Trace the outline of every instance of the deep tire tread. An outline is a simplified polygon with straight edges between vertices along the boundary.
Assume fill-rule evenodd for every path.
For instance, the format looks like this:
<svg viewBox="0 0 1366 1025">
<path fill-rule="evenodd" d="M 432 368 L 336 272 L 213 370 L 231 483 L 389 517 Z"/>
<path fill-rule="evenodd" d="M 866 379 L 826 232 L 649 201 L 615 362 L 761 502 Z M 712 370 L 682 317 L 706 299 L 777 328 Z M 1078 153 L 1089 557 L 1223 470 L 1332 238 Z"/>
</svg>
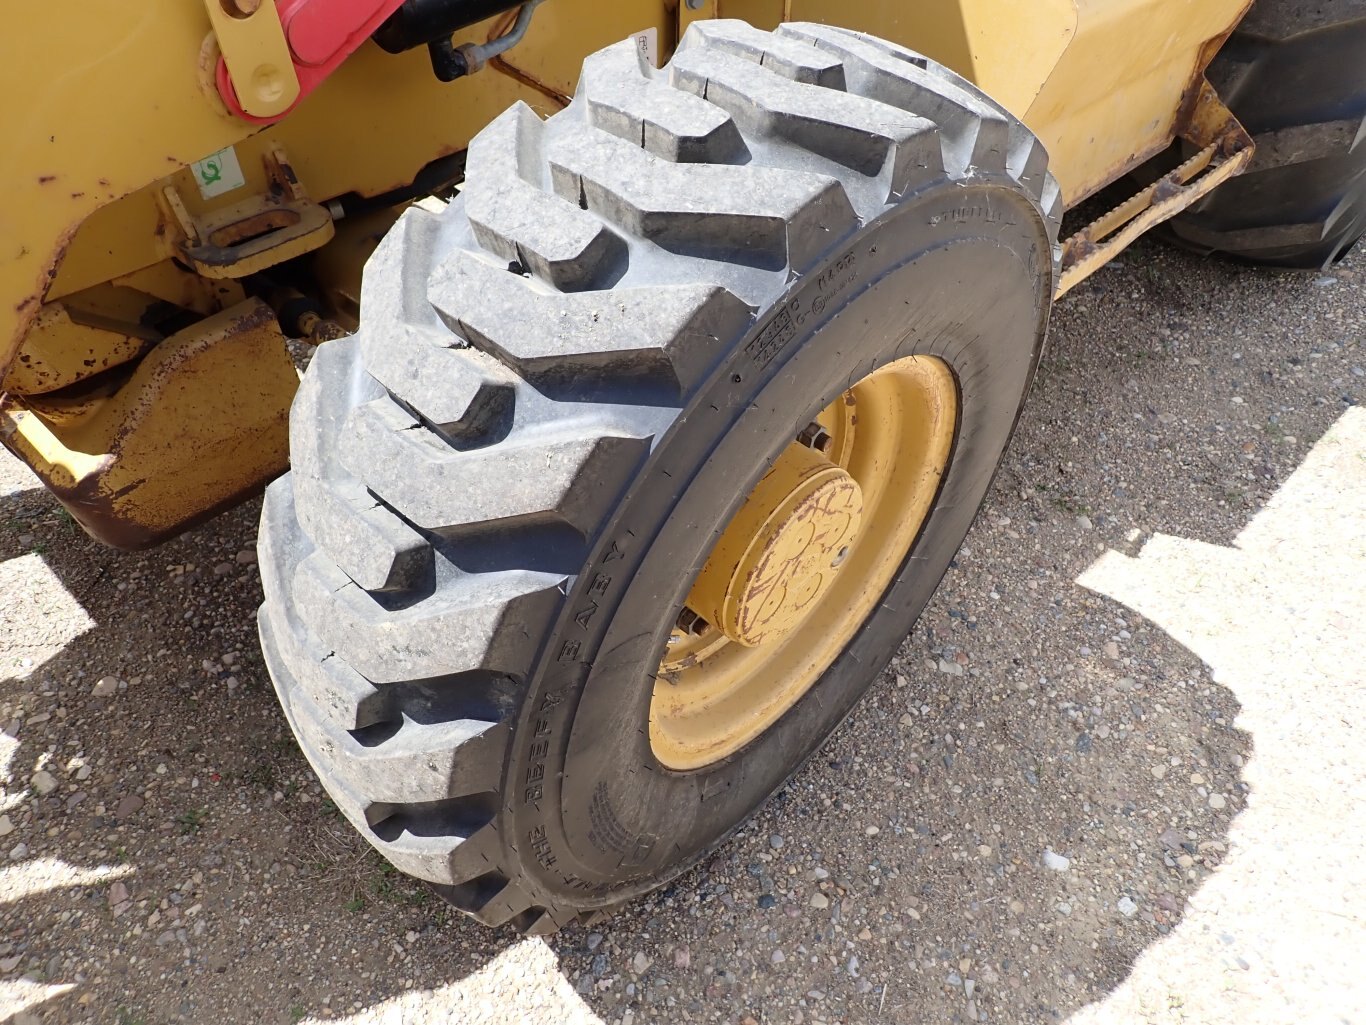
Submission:
<svg viewBox="0 0 1366 1025">
<path fill-rule="evenodd" d="M 295 471 L 268 489 L 261 534 L 263 649 L 291 726 L 339 809 L 385 857 L 482 922 L 543 936 L 584 916 L 534 890 L 498 833 L 501 778 L 522 688 L 570 583 L 557 565 L 585 550 L 661 432 L 754 322 L 756 310 L 902 195 L 930 182 L 993 177 L 1034 197 L 1056 243 L 1061 201 L 1038 142 L 972 85 L 923 57 L 857 33 L 804 24 L 766 34 L 737 21 L 696 23 L 670 67 L 656 72 L 625 42 L 588 58 L 575 104 L 548 124 L 520 104 L 496 120 L 471 144 L 465 196 L 442 216 L 414 208 L 403 215 L 366 269 L 361 332 L 319 350 L 292 420 Z"/>
</svg>

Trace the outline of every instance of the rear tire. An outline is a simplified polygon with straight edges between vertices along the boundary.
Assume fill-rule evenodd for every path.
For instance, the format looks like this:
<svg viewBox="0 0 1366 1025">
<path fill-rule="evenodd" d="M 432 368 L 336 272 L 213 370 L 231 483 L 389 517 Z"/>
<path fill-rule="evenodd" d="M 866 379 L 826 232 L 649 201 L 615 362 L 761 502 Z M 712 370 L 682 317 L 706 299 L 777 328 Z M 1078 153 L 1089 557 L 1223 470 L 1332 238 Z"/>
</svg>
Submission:
<svg viewBox="0 0 1366 1025">
<path fill-rule="evenodd" d="M 337 806 L 380 852 L 482 922 L 541 934 L 644 893 L 686 869 L 738 827 L 840 724 L 903 639 L 962 542 L 1006 447 L 1041 351 L 1055 280 L 1060 196 L 1039 143 L 1016 121 L 951 72 L 888 43 L 818 25 L 788 25 L 773 34 L 724 20 L 695 25 L 667 70 L 645 69 L 629 42 L 590 57 L 574 104 L 544 124 L 522 105 L 495 120 L 471 146 L 465 191 L 440 215 L 408 210 L 367 266 L 360 334 L 318 348 L 290 421 L 293 471 L 268 489 L 261 530 L 262 648 L 291 726 Z M 647 733 L 653 677 L 691 581 L 735 508 L 795 435 L 852 383 L 891 361 L 919 355 L 944 361 L 956 377 L 960 415 L 952 456 L 925 524 L 872 615 L 805 696 L 739 753 L 696 771 L 670 771 L 653 756 Z"/>
<path fill-rule="evenodd" d="M 1343 257 L 1366 230 L 1366 0 L 1331 0 L 1311 4 L 1298 0 L 1259 0 L 1216 58 L 1208 73 L 1213 85 L 1256 140 L 1257 150 L 1249 169 L 1173 220 L 1169 229 L 1180 243 L 1203 252 L 1220 252 L 1253 262 L 1296 268 L 1322 268 Z"/>
</svg>

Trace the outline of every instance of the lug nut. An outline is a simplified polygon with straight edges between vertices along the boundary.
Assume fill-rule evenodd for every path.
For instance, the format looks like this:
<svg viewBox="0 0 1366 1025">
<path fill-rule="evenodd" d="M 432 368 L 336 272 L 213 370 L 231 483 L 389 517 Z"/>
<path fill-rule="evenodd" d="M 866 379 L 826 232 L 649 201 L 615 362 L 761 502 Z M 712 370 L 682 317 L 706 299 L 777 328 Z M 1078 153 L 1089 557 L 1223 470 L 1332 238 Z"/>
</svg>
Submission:
<svg viewBox="0 0 1366 1025">
<path fill-rule="evenodd" d="M 686 635 L 693 636 L 699 636 L 707 632 L 710 628 L 710 624 L 704 619 L 691 610 L 685 607 L 680 613 L 676 623 L 677 628 Z"/>
<path fill-rule="evenodd" d="M 822 454 L 827 454 L 833 443 L 833 438 L 824 427 L 817 422 L 811 422 L 796 438 L 799 443 Z"/>
</svg>

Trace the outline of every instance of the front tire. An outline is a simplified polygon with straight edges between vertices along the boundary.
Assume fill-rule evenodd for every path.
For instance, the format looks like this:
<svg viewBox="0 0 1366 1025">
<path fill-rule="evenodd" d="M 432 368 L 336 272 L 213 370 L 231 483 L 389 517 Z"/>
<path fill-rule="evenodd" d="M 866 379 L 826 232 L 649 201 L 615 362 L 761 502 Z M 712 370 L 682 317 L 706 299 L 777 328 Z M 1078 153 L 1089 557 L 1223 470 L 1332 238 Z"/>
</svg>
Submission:
<svg viewBox="0 0 1366 1025">
<path fill-rule="evenodd" d="M 889 43 L 823 26 L 789 24 L 772 34 L 722 20 L 695 25 L 664 72 L 643 67 L 629 42 L 590 57 L 574 104 L 544 124 L 522 106 L 499 118 L 472 143 L 465 192 L 440 215 L 409 210 L 367 266 L 360 334 L 319 348 L 291 416 L 292 473 L 268 489 L 261 533 L 263 650 L 292 728 L 339 809 L 390 860 L 481 921 L 541 934 L 652 889 L 696 862 L 752 814 L 843 720 L 910 630 L 968 530 L 1007 444 L 1041 351 L 1055 279 L 1060 196 L 1038 142 L 1013 118 L 949 71 Z M 689 590 L 736 512 L 803 429 L 877 371 L 919 359 L 949 374 L 955 429 L 919 525 L 868 582 L 870 610 L 754 737 L 701 763 L 662 760 L 650 739 L 656 680 Z"/>
</svg>

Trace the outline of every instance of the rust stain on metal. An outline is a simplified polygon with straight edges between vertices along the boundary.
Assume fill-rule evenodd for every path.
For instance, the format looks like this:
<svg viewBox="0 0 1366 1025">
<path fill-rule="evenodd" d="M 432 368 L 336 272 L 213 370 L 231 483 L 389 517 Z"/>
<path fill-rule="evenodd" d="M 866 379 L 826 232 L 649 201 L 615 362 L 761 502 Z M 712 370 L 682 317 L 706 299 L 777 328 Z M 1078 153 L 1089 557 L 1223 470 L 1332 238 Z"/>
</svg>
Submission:
<svg viewBox="0 0 1366 1025">
<path fill-rule="evenodd" d="M 8 371 L 9 365 L 19 350 L 35 319 L 64 259 L 79 226 L 74 224 L 66 229 L 58 239 L 52 256 L 38 277 L 34 290 L 15 305 L 16 322 L 8 351 L 0 350 L 0 379 Z"/>
<path fill-rule="evenodd" d="M 1177 137 L 1199 149 L 1184 163 L 1064 241 L 1062 271 L 1056 298 L 1060 297 L 1117 256 L 1145 232 L 1180 212 L 1247 167 L 1255 149 L 1253 140 L 1203 77 L 1195 94 L 1195 102 L 1178 126 Z"/>
<path fill-rule="evenodd" d="M 298 379 L 273 311 L 263 302 L 251 298 L 160 342 L 131 372 L 117 368 L 106 373 L 91 402 L 82 388 L 30 399 L 7 394 L 0 416 L 0 440 L 32 467 L 81 525 L 96 538 L 120 548 L 146 548 L 209 518 L 250 496 L 287 467 L 287 418 Z M 250 378 L 241 373 L 242 366 L 253 367 Z"/>
<path fill-rule="evenodd" d="M 539 92 L 556 104 L 559 109 L 565 109 L 569 104 L 571 98 L 548 85 L 529 73 L 511 64 L 501 56 L 493 58 L 490 62 L 491 67 L 510 78 Z"/>
</svg>

